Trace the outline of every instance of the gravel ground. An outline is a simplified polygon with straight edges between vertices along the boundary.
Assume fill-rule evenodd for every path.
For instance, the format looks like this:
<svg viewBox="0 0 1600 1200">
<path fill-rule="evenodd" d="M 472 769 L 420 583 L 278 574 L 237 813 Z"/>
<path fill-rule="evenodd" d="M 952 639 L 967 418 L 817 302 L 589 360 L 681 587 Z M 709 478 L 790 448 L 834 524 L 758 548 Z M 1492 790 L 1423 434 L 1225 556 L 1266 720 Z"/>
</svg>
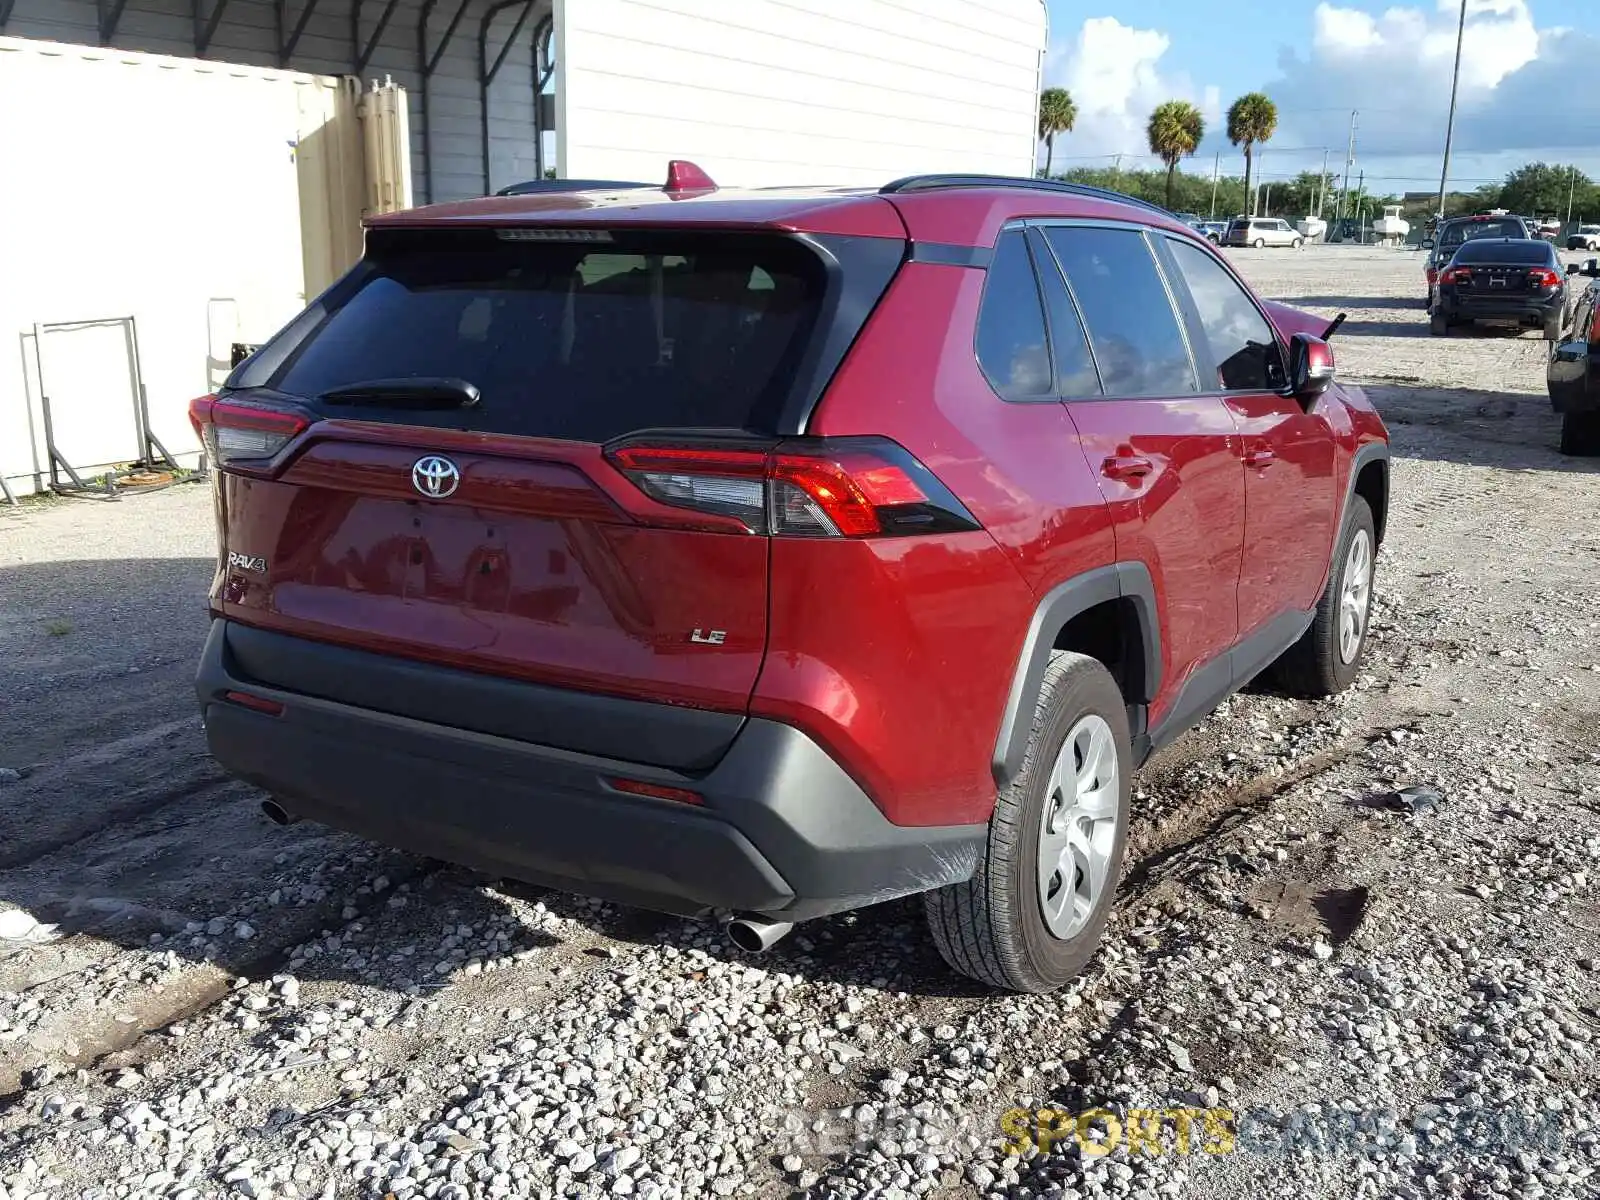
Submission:
<svg viewBox="0 0 1600 1200">
<path fill-rule="evenodd" d="M 1349 319 L 1335 343 L 1345 377 L 1362 381 L 1390 423 L 1397 460 L 1371 657 L 1357 689 L 1315 705 L 1255 692 L 1239 696 L 1141 773 L 1124 893 L 1089 975 L 1055 997 L 996 997 L 950 975 L 908 901 L 805 925 L 764 958 L 743 960 L 710 928 L 495 882 L 304 825 L 277 830 L 206 761 L 190 690 L 213 544 L 205 489 L 187 486 L 114 504 L 57 501 L 0 519 L 0 911 L 0 932 L 27 933 L 21 910 L 54 927 L 0 943 L 0 1200 L 43 1197 L 1013 1196 L 1018 1197 L 1575 1197 L 1600 1195 L 1600 1129 L 1595 1129 L 1600 921 L 1589 879 L 1600 870 L 1600 523 L 1600 464 L 1560 458 L 1542 382 L 1544 346 L 1530 337 L 1427 337 L 1416 254 L 1325 247 L 1303 252 L 1240 252 L 1237 262 L 1266 294 Z"/>
</svg>

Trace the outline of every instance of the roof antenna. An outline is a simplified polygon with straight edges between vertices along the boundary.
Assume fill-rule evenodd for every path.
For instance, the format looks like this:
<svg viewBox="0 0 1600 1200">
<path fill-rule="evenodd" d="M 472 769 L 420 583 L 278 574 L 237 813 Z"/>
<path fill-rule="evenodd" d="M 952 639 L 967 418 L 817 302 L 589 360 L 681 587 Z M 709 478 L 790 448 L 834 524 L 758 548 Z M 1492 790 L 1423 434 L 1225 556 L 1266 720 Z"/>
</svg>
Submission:
<svg viewBox="0 0 1600 1200">
<path fill-rule="evenodd" d="M 717 190 L 717 186 L 707 173 L 695 164 L 687 160 L 675 159 L 669 162 L 668 178 L 663 190 L 670 195 L 698 194 Z"/>
</svg>

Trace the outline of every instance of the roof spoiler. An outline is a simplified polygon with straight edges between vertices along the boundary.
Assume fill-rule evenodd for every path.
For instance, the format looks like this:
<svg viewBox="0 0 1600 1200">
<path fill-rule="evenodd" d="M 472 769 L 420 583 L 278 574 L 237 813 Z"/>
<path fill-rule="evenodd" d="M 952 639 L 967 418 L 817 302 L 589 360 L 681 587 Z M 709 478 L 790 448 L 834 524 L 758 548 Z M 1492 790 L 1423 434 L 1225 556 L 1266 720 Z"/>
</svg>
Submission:
<svg viewBox="0 0 1600 1200">
<path fill-rule="evenodd" d="M 551 178 L 527 181 L 510 185 L 496 192 L 496 196 L 508 196 L 600 190 L 652 189 L 652 184 L 638 181 Z M 661 190 L 670 195 L 698 195 L 718 190 L 717 185 L 702 168 L 689 160 L 675 159 L 669 162 L 667 179 Z"/>
</svg>

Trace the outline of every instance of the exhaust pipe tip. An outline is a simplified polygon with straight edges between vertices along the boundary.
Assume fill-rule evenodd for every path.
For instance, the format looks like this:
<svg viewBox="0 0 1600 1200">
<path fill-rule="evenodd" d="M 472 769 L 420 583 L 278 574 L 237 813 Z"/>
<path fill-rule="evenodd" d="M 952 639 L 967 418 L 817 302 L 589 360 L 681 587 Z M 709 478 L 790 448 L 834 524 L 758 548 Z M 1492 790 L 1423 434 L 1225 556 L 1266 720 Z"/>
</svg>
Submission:
<svg viewBox="0 0 1600 1200">
<path fill-rule="evenodd" d="M 758 915 L 746 915 L 733 918 L 728 924 L 728 936 L 736 947 L 748 953 L 757 954 L 767 951 L 791 931 L 794 925 L 790 922 L 774 921 Z"/>
<path fill-rule="evenodd" d="M 269 799 L 262 802 L 260 806 L 261 810 L 266 817 L 275 824 L 281 826 L 287 826 L 296 823 L 300 818 L 290 813 L 274 800 Z"/>
</svg>

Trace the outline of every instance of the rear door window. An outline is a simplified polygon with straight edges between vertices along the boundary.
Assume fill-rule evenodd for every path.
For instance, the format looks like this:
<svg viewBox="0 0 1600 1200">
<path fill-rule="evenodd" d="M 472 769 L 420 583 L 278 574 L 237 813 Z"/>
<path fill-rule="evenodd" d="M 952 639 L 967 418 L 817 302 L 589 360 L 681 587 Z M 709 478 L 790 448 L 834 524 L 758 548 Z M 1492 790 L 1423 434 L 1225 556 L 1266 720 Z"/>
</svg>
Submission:
<svg viewBox="0 0 1600 1200">
<path fill-rule="evenodd" d="M 1189 349 L 1152 251 L 1142 231 L 1094 226 L 1055 226 L 1045 229 L 1045 236 L 1060 265 L 1086 326 L 1105 394 L 1112 397 L 1169 396 L 1197 392 L 1198 388 Z"/>
<path fill-rule="evenodd" d="M 479 430 L 598 442 L 649 426 L 771 430 L 817 316 L 824 283 L 820 260 L 800 243 L 780 237 L 679 234 L 601 242 L 518 240 L 491 232 L 394 232 L 370 243 L 365 272 L 279 365 L 266 387 L 311 401 L 328 415 L 419 423 L 416 408 L 370 401 L 356 405 L 317 400 L 332 390 L 375 380 L 457 378 L 479 389 L 479 405 L 446 416 L 445 424 Z"/>
<path fill-rule="evenodd" d="M 1225 390 L 1276 391 L 1285 386 L 1286 376 L 1281 348 L 1272 327 L 1244 289 L 1210 253 L 1179 239 L 1171 238 L 1167 241 L 1196 309 L 1218 371 L 1220 387 Z"/>
</svg>

